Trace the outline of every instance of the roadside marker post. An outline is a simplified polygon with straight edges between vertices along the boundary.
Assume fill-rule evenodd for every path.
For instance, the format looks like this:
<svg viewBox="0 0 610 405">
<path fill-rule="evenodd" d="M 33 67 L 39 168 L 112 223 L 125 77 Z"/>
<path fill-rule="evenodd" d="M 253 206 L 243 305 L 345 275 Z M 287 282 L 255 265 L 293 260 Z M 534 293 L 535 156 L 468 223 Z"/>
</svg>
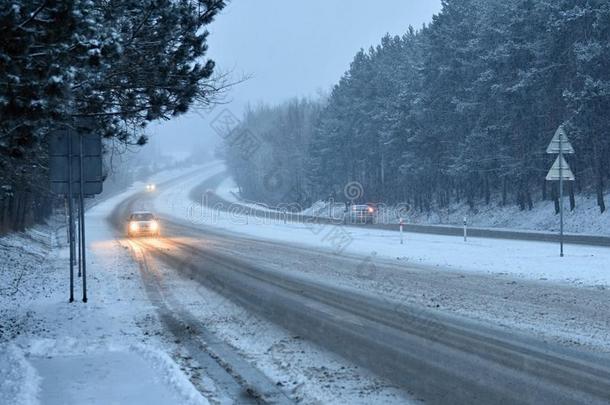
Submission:
<svg viewBox="0 0 610 405">
<path fill-rule="evenodd" d="M 464 242 L 467 242 L 467 217 L 464 217 L 463 220 L 463 228 Z"/>
<path fill-rule="evenodd" d="M 402 218 L 400 218 L 400 223 L 399 227 L 400 231 L 400 244 L 403 245 L 404 243 L 403 230 L 404 226 L 404 222 Z"/>
<path fill-rule="evenodd" d="M 564 158 L 563 154 L 574 154 L 575 152 L 565 132 L 564 126 L 562 124 L 557 130 L 546 150 L 547 154 L 558 154 L 558 157 L 546 176 L 546 181 L 559 181 L 560 203 L 560 257 L 564 257 L 564 181 L 574 181 L 575 177 L 568 164 Z"/>
</svg>

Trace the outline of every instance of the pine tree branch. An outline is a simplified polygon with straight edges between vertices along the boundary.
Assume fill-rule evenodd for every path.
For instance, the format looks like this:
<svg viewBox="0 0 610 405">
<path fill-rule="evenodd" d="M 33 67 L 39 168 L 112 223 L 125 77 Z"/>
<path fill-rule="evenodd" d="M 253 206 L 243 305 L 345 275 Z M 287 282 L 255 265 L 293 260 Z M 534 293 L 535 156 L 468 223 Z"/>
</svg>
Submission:
<svg viewBox="0 0 610 405">
<path fill-rule="evenodd" d="M 18 28 L 22 29 L 28 24 L 35 19 L 40 12 L 47 6 L 48 0 L 44 0 L 42 4 L 31 14 L 29 18 L 20 24 L 19 24 Z"/>
</svg>

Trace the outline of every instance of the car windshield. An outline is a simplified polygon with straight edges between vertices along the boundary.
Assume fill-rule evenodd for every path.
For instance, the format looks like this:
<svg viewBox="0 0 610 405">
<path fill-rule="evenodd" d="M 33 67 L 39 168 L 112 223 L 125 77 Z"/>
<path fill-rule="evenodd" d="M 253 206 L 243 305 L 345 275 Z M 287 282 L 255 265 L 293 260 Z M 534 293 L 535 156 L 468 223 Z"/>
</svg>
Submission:
<svg viewBox="0 0 610 405">
<path fill-rule="evenodd" d="M 154 219 L 154 217 L 152 213 L 136 213 L 132 214 L 130 219 L 136 221 L 149 221 Z"/>
</svg>

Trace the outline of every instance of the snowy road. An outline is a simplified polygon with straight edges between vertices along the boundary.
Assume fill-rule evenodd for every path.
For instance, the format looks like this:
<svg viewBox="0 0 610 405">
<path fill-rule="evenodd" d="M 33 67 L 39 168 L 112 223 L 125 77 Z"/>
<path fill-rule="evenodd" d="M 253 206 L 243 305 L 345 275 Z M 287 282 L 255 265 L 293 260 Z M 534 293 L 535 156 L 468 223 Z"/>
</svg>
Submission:
<svg viewBox="0 0 610 405">
<path fill-rule="evenodd" d="M 1 240 L 0 248 L 10 255 L 0 257 L 2 266 L 24 265 L 23 272 L 0 272 L 5 288 L 0 307 L 0 403 L 215 403 L 374 403 L 397 404 L 425 402 L 480 403 L 496 402 L 541 403 L 603 402 L 609 393 L 608 355 L 610 348 L 609 249 L 573 245 L 565 262 L 554 258 L 554 244 L 474 239 L 467 244 L 450 237 L 407 234 L 405 246 L 398 243 L 395 233 L 379 230 L 255 219 L 238 212 L 205 209 L 215 203 L 212 191 L 225 179 L 223 164 L 211 164 L 159 174 L 150 179 L 158 184 L 158 193 L 141 193 L 144 184 L 97 204 L 88 211 L 90 303 L 66 303 L 66 250 L 61 228 Z M 125 216 L 130 209 L 151 209 L 161 214 L 163 235 L 160 239 L 124 239 Z M 339 245 L 332 235 L 349 235 L 349 244 Z"/>
<path fill-rule="evenodd" d="M 144 253 L 173 271 L 192 281 L 191 289 L 198 285 L 240 305 L 246 312 L 256 314 L 373 370 L 430 402 L 491 402 L 500 400 L 523 403 L 541 403 L 602 402 L 610 396 L 610 364 L 603 352 L 608 350 L 608 297 L 605 288 L 579 288 L 569 285 L 519 279 L 505 275 L 476 273 L 399 264 L 382 255 L 363 255 L 349 250 L 338 254 L 327 248 L 316 248 L 230 232 L 230 227 L 193 220 L 191 204 L 183 197 L 194 185 L 204 182 L 203 188 L 214 189 L 222 179 L 222 167 L 164 185 L 159 196 L 138 194 L 126 200 L 114 211 L 113 220 L 119 228 L 128 211 L 136 208 L 162 206 L 163 238 L 136 242 Z M 598 355 L 573 350 L 575 346 L 584 346 Z M 216 310 L 222 313 L 228 305 L 223 300 Z M 294 233 L 300 232 L 293 226 L 288 228 Z"/>
<path fill-rule="evenodd" d="M 186 240 L 183 236 L 154 239 L 126 239 L 122 237 L 125 215 L 132 210 L 150 207 L 152 200 L 150 194 L 137 194 L 119 203 L 108 220 L 116 228 L 119 242 L 130 250 L 139 266 L 145 289 L 163 327 L 151 330 L 151 334 L 161 334 L 180 345 L 198 366 L 202 374 L 213 382 L 214 392 L 206 392 L 205 387 L 198 387 L 212 402 L 225 403 L 330 403 L 338 400 L 353 403 L 411 403 L 411 398 L 399 389 L 333 354 L 310 343 L 240 308 L 236 308 L 221 294 L 225 293 L 223 285 L 199 280 L 182 261 L 190 259 L 181 254 L 173 254 Z M 243 345 L 249 334 L 256 340 Z M 259 359 L 252 358 L 253 352 L 262 351 Z M 164 233 L 169 231 L 168 223 L 163 221 Z M 219 323 L 221 327 L 211 328 L 210 323 Z M 232 344 L 219 339 L 220 334 Z M 169 262 L 170 267 L 164 266 L 163 262 Z M 163 182 L 158 188 L 168 186 Z M 236 320 L 240 325 L 231 325 Z"/>
</svg>

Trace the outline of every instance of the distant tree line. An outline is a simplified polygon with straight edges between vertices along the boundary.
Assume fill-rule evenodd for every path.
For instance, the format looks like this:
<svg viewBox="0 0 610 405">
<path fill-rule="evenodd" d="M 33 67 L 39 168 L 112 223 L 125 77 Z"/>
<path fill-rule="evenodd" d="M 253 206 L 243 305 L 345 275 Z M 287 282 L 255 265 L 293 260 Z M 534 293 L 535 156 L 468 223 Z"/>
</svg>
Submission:
<svg viewBox="0 0 610 405">
<path fill-rule="evenodd" d="M 234 132 L 241 135 L 227 138 L 225 158 L 240 189 L 240 194 L 250 199 L 271 204 L 288 203 L 308 204 L 311 200 L 310 156 L 308 152 L 322 109 L 321 102 L 295 99 L 276 107 L 262 105 L 248 110 L 239 126 Z M 250 142 L 238 141 L 250 136 Z"/>
<path fill-rule="evenodd" d="M 68 0 L 18 0 L 0 3 L 0 233 L 23 228 L 49 214 L 54 196 L 50 195 L 47 167 L 47 137 L 50 131 L 79 117 L 89 117 L 95 120 L 96 130 L 106 138 L 125 144 L 141 145 L 147 143 L 144 128 L 148 122 L 169 119 L 185 112 L 193 105 L 209 105 L 223 87 L 223 77 L 214 76 L 214 61 L 205 59 L 208 33 L 206 28 L 225 5 L 225 0 Z"/>
<path fill-rule="evenodd" d="M 555 157 L 545 154 L 546 147 L 559 126 L 563 124 L 577 154 L 567 158 L 578 180 L 567 187 L 573 209 L 575 193 L 595 193 L 600 210 L 605 211 L 604 193 L 610 172 L 610 2 L 603 0 L 443 0 L 441 11 L 431 23 L 418 30 L 411 28 L 401 37 L 385 36 L 377 47 L 359 52 L 328 98 L 320 101 L 291 101 L 276 108 L 262 107 L 249 111 L 237 131 L 249 130 L 260 136 L 262 146 L 256 153 L 244 157 L 235 145 L 227 145 L 229 166 L 245 197 L 271 203 L 300 201 L 309 202 L 330 197 L 340 198 L 347 183 L 357 181 L 364 187 L 363 201 L 405 202 L 422 211 L 445 207 L 452 202 L 467 202 L 472 207 L 494 201 L 503 205 L 516 203 L 522 209 L 531 209 L 537 199 L 553 199 L 558 207 L 557 184 L 545 182 L 545 176 Z"/>
</svg>

